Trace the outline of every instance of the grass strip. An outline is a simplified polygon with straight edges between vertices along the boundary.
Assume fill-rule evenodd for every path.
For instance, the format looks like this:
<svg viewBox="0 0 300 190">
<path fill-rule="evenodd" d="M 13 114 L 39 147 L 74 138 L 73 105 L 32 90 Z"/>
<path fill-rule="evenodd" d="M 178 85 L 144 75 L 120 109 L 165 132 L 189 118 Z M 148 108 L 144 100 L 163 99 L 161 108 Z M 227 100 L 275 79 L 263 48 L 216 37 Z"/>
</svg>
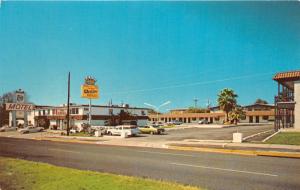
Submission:
<svg viewBox="0 0 300 190">
<path fill-rule="evenodd" d="M 199 188 L 189 186 L 185 186 L 180 184 L 160 181 L 148 179 L 104 173 L 66 168 L 43 163 L 22 160 L 2 157 L 0 157 L 0 189 L 7 190 L 5 189 L 16 190 L 22 189 L 25 190 L 67 190 L 130 190 L 199 190 Z"/>
</svg>

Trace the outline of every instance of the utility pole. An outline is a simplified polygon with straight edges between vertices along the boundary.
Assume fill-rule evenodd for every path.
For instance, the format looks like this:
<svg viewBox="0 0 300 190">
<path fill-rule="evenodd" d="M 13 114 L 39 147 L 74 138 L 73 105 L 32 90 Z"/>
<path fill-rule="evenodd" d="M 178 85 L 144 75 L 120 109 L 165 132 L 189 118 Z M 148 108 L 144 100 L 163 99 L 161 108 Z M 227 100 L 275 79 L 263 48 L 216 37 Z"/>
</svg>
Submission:
<svg viewBox="0 0 300 190">
<path fill-rule="evenodd" d="M 69 130 L 70 120 L 70 71 L 68 74 L 68 91 L 67 106 L 67 136 L 69 136 L 69 132 L 70 128 Z"/>
</svg>

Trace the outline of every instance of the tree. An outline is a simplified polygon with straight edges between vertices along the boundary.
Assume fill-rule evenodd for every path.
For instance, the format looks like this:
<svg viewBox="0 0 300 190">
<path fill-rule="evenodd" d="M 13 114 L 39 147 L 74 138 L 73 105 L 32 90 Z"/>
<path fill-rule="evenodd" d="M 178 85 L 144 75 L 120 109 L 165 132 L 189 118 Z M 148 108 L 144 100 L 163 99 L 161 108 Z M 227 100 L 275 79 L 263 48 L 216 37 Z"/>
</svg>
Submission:
<svg viewBox="0 0 300 190">
<path fill-rule="evenodd" d="M 256 100 L 254 104 L 267 104 L 269 103 L 265 100 L 259 98 L 257 99 Z"/>
<path fill-rule="evenodd" d="M 237 124 L 240 120 L 242 118 L 246 116 L 246 114 L 243 109 L 240 105 L 237 105 L 229 114 L 229 116 L 230 120 L 234 122 L 237 126 Z"/>
<path fill-rule="evenodd" d="M 210 111 L 211 110 L 204 108 L 200 108 L 190 107 L 184 112 L 189 113 L 209 113 Z"/>
<path fill-rule="evenodd" d="M 12 103 L 14 99 L 14 93 L 10 92 L 6 92 L 8 93 L 4 93 L 1 97 L 0 95 L 0 127 L 4 125 L 9 125 L 9 113 L 6 109 L 5 111 L 5 104 L 8 103 Z"/>
<path fill-rule="evenodd" d="M 235 107 L 237 103 L 236 97 L 237 99 L 238 95 L 231 89 L 226 88 L 222 90 L 221 90 L 219 94 L 218 95 L 218 100 L 217 100 L 220 107 L 226 114 L 226 116 L 225 121 L 229 122 L 229 112 L 233 110 Z"/>
<path fill-rule="evenodd" d="M 160 114 L 162 113 L 158 112 L 157 111 L 153 109 L 149 109 L 148 112 L 148 114 Z"/>
</svg>

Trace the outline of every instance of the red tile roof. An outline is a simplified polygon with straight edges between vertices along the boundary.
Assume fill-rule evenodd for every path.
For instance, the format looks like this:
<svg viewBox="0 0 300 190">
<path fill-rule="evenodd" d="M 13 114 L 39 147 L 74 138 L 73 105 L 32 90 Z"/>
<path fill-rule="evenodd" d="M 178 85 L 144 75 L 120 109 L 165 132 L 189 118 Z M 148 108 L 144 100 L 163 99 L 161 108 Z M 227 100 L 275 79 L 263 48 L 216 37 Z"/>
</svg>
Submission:
<svg viewBox="0 0 300 190">
<path fill-rule="evenodd" d="M 277 80 L 275 81 L 282 80 L 300 80 L 300 70 L 296 71 L 292 71 L 286 72 L 277 73 L 273 78 L 273 80 Z"/>
</svg>

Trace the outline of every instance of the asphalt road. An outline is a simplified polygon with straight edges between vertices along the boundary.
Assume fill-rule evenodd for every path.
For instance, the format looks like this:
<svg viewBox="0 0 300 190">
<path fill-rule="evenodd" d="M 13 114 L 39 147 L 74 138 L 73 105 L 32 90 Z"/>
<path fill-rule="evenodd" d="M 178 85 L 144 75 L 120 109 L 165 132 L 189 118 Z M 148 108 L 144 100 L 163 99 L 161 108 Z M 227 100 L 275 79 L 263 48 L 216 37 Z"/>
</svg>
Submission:
<svg viewBox="0 0 300 190">
<path fill-rule="evenodd" d="M 300 160 L 296 159 L 265 157 L 245 156 L 199 152 L 179 151 L 159 149 L 95 145 L 28 140 L 22 139 L 6 138 L 0 137 L 0 156 L 7 156 L 48 163 L 60 166 L 120 174 L 160 179 L 203 187 L 208 189 L 229 190 L 236 190 L 240 189 L 244 190 L 253 189 L 270 189 L 274 190 L 283 189 L 300 189 Z"/>
</svg>

